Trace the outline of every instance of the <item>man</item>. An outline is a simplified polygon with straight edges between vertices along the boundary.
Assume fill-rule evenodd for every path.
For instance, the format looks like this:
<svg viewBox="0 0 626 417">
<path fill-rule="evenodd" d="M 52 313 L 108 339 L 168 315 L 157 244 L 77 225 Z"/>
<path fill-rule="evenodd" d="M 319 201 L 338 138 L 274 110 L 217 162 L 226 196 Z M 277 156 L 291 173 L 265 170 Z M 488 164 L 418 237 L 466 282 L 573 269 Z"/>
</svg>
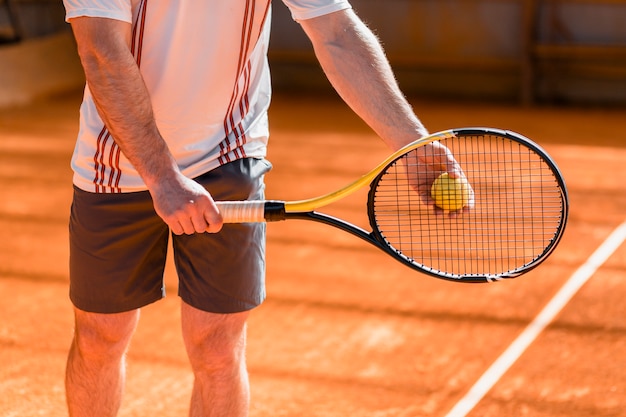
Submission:
<svg viewBox="0 0 626 417">
<path fill-rule="evenodd" d="M 87 80 L 81 112 L 80 129 L 72 162 L 75 189 L 70 222 L 70 296 L 75 308 L 75 335 L 68 358 L 66 384 L 69 416 L 115 416 L 120 406 L 124 383 L 124 356 L 138 321 L 140 308 L 163 297 L 162 275 L 170 230 L 179 280 L 183 337 L 195 377 L 190 416 L 247 416 L 249 391 L 245 358 L 245 328 L 248 312 L 264 300 L 264 224 L 224 225 L 213 200 L 263 199 L 263 176 L 271 167 L 265 159 L 268 134 L 267 111 L 270 99 L 270 81 L 266 56 L 270 30 L 270 0 L 64 0 Z M 283 0 L 309 37 L 325 73 L 339 94 L 376 132 L 393 151 L 427 133 L 400 92 L 379 43 L 351 9 L 347 0 Z M 430 145 L 431 157 L 421 156 L 425 169 L 459 175 L 460 169 L 445 147 Z"/>
</svg>

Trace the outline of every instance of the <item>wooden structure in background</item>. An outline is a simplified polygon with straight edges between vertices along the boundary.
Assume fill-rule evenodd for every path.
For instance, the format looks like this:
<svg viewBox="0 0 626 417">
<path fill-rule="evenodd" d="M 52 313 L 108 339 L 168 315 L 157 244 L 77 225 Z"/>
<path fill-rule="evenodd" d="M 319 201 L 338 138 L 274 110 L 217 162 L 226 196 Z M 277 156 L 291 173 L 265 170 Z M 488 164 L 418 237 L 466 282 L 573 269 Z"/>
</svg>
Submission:
<svg viewBox="0 0 626 417">
<path fill-rule="evenodd" d="M 14 43 L 33 38 L 37 38 L 56 34 L 64 30 L 69 31 L 69 27 L 64 20 L 64 14 L 65 10 L 61 0 L 0 0 L 0 43 Z"/>
<path fill-rule="evenodd" d="M 22 38 L 22 32 L 17 9 L 13 0 L 0 0 L 0 11 L 4 13 L 6 23 L 0 26 L 0 44 L 5 43 L 10 43 L 19 42 Z"/>
<path fill-rule="evenodd" d="M 611 102 L 626 103 L 626 29 L 618 21 L 626 18 L 626 0 L 386 0 L 351 0 L 355 10 L 374 30 L 382 41 L 404 91 L 421 96 L 517 101 L 521 103 L 574 101 L 607 103 Z M 274 5 L 273 33 L 270 54 L 278 86 L 291 83 L 317 90 L 326 88 L 309 43 L 279 0 Z M 588 35 L 595 31 L 602 32 L 602 37 Z M 614 34 L 603 27 L 613 25 Z"/>
<path fill-rule="evenodd" d="M 536 100 L 538 79 L 541 71 L 542 62 L 558 60 L 563 65 L 581 64 L 587 74 L 600 78 L 621 78 L 626 84 L 626 43 L 595 43 L 587 42 L 581 43 L 571 39 L 559 42 L 541 39 L 538 35 L 539 17 L 540 12 L 547 13 L 549 21 L 555 30 L 562 29 L 562 24 L 557 14 L 559 5 L 579 3 L 598 6 L 605 5 L 626 5 L 626 0 L 523 0 L 522 22 L 523 26 L 523 54 L 520 65 L 520 98 L 523 104 L 531 104 Z M 546 75 L 556 77 L 559 72 Z"/>
</svg>

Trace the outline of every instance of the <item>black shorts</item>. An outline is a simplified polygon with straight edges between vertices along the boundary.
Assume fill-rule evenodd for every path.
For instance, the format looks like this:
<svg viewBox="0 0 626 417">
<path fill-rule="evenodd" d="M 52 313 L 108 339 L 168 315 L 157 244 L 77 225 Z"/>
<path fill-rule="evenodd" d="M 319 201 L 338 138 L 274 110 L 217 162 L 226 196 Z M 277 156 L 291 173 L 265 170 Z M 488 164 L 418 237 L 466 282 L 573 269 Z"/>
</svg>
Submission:
<svg viewBox="0 0 626 417">
<path fill-rule="evenodd" d="M 167 226 L 155 212 L 149 191 L 115 194 L 101 194 L 86 192 L 75 187 L 70 220 L 70 298 L 76 307 L 85 311 L 101 313 L 117 313 L 139 308 L 163 298 L 165 294 L 163 276 L 170 232 Z M 201 310 L 217 313 L 233 313 L 249 310 L 259 305 L 265 299 L 265 223 L 249 224 L 226 224 L 218 234 L 200 233 L 189 235 L 172 235 L 172 244 L 179 283 L 179 296 L 187 303 Z M 258 200 L 264 198 L 264 176 L 272 167 L 266 160 L 248 158 L 228 163 L 195 179 L 211 193 L 215 200 Z"/>
</svg>

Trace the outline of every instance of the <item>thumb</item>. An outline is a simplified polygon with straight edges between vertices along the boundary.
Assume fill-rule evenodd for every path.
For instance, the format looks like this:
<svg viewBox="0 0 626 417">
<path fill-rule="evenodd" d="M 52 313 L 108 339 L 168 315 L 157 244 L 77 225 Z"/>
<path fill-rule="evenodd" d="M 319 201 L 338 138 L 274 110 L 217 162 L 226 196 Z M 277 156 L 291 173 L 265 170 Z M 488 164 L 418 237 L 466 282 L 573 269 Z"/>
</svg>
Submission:
<svg viewBox="0 0 626 417">
<path fill-rule="evenodd" d="M 217 233 L 222 229 L 223 225 L 223 219 L 217 207 L 212 199 L 211 199 L 210 203 L 207 207 L 204 212 L 204 216 L 206 221 L 208 225 L 206 231 L 210 233 Z"/>
</svg>

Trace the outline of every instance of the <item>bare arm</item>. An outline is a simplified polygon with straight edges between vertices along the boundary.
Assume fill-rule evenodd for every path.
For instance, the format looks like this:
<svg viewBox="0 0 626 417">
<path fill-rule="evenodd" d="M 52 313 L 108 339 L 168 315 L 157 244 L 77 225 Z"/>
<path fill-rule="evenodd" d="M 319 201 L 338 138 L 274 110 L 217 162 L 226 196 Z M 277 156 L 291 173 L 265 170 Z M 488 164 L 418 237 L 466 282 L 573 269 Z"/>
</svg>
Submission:
<svg viewBox="0 0 626 417">
<path fill-rule="evenodd" d="M 356 15 L 352 10 L 344 10 L 312 19 L 300 21 L 302 27 L 312 42 L 316 55 L 328 79 L 342 98 L 381 138 L 393 151 L 428 134 L 425 128 L 400 90 L 389 63 L 377 38 Z M 416 159 L 424 181 L 414 185 L 425 202 L 434 206 L 434 202 L 430 196 L 430 187 L 435 178 L 443 172 L 449 172 L 452 177 L 465 176 L 451 153 L 444 145 L 436 143 L 419 148 L 410 156 Z M 408 171 L 409 178 L 413 175 Z"/>
<path fill-rule="evenodd" d="M 83 17 L 72 19 L 71 23 L 88 84 L 99 113 L 121 150 L 142 177 L 152 195 L 156 211 L 176 234 L 198 232 L 206 230 L 215 231 L 221 229 L 221 219 L 209 194 L 198 184 L 182 175 L 155 122 L 149 94 L 135 60 L 130 51 L 131 26 L 127 23 L 111 19 Z"/>
<path fill-rule="evenodd" d="M 317 57 L 330 82 L 343 99 L 392 149 L 396 150 L 428 133 L 401 92 L 387 59 L 377 38 L 350 9 L 299 22 L 312 42 Z"/>
</svg>

